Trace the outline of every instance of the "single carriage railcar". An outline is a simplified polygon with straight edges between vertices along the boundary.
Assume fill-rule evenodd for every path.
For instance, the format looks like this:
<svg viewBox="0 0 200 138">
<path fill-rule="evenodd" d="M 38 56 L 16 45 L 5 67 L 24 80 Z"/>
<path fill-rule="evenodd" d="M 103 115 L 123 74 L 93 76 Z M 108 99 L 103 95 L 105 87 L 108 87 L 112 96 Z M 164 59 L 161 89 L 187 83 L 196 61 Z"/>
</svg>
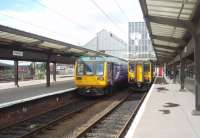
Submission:
<svg viewBox="0 0 200 138">
<path fill-rule="evenodd" d="M 110 93 L 111 93 L 116 86 L 124 86 L 128 83 L 127 80 L 127 62 L 124 60 L 116 58 L 110 57 L 81 57 L 76 61 L 75 68 L 75 84 L 78 88 L 78 93 L 82 95 L 94 96 L 103 95 Z"/>
</svg>

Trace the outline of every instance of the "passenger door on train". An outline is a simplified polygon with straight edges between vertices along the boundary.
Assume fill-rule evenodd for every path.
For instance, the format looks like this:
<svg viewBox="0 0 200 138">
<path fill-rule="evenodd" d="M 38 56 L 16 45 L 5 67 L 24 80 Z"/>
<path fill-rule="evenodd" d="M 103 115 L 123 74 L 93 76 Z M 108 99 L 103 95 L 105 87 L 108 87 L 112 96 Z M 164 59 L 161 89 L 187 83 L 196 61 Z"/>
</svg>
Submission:
<svg viewBox="0 0 200 138">
<path fill-rule="evenodd" d="M 108 81 L 110 85 L 113 85 L 113 63 L 108 63 L 108 76 L 107 74 L 108 78 Z"/>
<path fill-rule="evenodd" d="M 143 80 L 143 73 L 142 64 L 137 64 L 136 69 L 136 74 L 137 72 L 136 79 L 137 77 L 137 82 L 142 82 Z"/>
</svg>

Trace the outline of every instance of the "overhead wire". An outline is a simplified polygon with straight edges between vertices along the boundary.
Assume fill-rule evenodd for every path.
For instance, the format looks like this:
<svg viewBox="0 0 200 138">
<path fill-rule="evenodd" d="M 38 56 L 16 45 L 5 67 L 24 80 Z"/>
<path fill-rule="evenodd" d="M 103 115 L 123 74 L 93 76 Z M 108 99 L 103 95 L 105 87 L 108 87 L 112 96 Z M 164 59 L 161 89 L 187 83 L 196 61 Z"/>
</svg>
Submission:
<svg viewBox="0 0 200 138">
<path fill-rule="evenodd" d="M 99 9 L 99 10 L 111 23 L 121 32 L 126 34 L 121 28 L 118 24 L 116 24 L 114 20 L 100 7 L 95 1 L 96 0 L 90 0 L 93 4 L 93 6 L 94 4 L 96 8 Z"/>
<path fill-rule="evenodd" d="M 54 9 L 49 7 L 44 4 L 39 0 L 31 0 L 33 1 L 40 5 L 41 6 L 47 9 L 51 12 L 61 17 L 62 17 L 69 22 L 70 22 L 81 29 L 88 32 L 89 33 L 93 33 L 89 31 L 88 28 L 80 24 L 75 21 L 74 21 L 70 18 Z M 127 33 L 125 32 L 124 32 L 118 24 L 116 24 L 114 20 L 99 6 L 94 0 L 90 0 L 99 10 L 115 27 L 121 32 L 125 34 Z M 50 29 L 43 26 L 37 25 L 30 22 L 25 21 L 21 19 L 19 19 L 10 15 L 5 15 L 4 13 L 4 16 L 6 16 L 10 18 L 12 18 L 21 22 L 34 26 L 36 26 L 44 30 L 47 30 L 58 34 L 59 33 L 60 35 L 60 32 L 54 31 L 55 30 L 50 30 Z M 120 6 L 118 2 L 115 0 L 114 0 L 116 4 L 120 10 L 127 18 L 128 20 L 128 17 Z"/>
<path fill-rule="evenodd" d="M 15 17 L 11 15 L 5 14 L 0 12 L 0 16 L 1 15 L 5 17 L 9 18 L 13 20 L 15 20 L 24 24 L 39 28 L 50 33 L 50 32 L 53 33 L 58 34 L 61 38 L 61 35 L 63 39 L 64 38 L 63 35 L 70 36 L 67 34 L 56 31 L 52 29 L 50 29 L 46 27 L 36 24 L 35 24 L 31 22 L 26 21 L 20 18 Z M 77 39 L 76 41 L 78 41 Z"/>
<path fill-rule="evenodd" d="M 51 12 L 63 18 L 74 25 L 83 30 L 89 33 L 94 33 L 90 31 L 89 32 L 88 27 L 82 25 L 73 20 L 69 17 L 54 9 L 47 6 L 40 1 L 38 0 L 31 0 L 33 1 L 40 5 L 41 6 L 47 9 Z"/>
<path fill-rule="evenodd" d="M 125 17 L 128 21 L 129 22 L 130 21 L 128 16 L 125 12 L 121 7 L 117 0 L 114 0 L 115 3 L 121 12 Z"/>
</svg>

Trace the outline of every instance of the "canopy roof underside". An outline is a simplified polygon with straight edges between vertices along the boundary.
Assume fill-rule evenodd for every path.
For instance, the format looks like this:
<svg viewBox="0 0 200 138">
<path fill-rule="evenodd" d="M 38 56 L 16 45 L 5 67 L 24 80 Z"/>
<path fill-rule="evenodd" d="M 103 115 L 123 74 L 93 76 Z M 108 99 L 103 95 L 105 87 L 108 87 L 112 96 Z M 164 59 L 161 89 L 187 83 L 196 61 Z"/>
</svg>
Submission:
<svg viewBox="0 0 200 138">
<path fill-rule="evenodd" d="M 200 5 L 200 1 L 198 0 L 140 0 L 140 4 L 142 8 L 143 13 L 149 32 L 157 57 L 160 62 L 172 60 L 170 59 L 176 55 L 177 55 L 178 51 L 184 47 L 187 43 L 188 35 L 188 28 L 183 24 L 186 23 L 193 22 L 194 18 L 198 18 L 195 16 L 198 14 Z"/>
</svg>

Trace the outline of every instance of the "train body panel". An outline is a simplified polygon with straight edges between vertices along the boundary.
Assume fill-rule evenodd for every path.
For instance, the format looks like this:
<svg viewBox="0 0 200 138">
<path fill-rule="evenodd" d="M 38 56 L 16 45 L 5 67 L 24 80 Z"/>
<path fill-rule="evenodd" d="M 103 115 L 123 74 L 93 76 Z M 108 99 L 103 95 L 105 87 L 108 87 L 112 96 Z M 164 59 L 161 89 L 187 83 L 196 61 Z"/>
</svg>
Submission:
<svg viewBox="0 0 200 138">
<path fill-rule="evenodd" d="M 152 82 L 153 76 L 152 64 L 150 63 L 144 63 L 143 67 L 144 65 L 144 81 L 147 82 Z"/>
<path fill-rule="evenodd" d="M 127 63 L 118 59 L 114 58 L 106 57 L 83 57 L 78 60 L 77 61 L 75 67 L 75 83 L 79 90 L 81 95 L 90 95 L 94 96 L 99 95 L 103 95 L 107 93 L 111 92 L 112 88 L 118 85 L 125 85 L 127 82 Z"/>
</svg>

